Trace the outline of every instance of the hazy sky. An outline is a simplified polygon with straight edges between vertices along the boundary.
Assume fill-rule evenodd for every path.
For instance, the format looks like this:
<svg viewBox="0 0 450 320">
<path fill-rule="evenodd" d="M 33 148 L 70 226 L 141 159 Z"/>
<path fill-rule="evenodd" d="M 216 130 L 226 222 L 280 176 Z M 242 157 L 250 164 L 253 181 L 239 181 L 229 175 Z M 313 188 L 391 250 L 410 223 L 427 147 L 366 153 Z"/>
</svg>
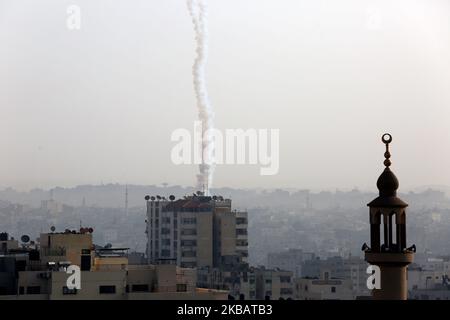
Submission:
<svg viewBox="0 0 450 320">
<path fill-rule="evenodd" d="M 207 73 L 210 96 L 216 113 L 216 126 L 221 130 L 237 128 L 280 129 L 280 172 L 274 176 L 259 176 L 259 166 L 217 166 L 215 185 L 237 187 L 372 188 L 382 169 L 383 151 L 379 136 L 386 131 L 393 134 L 392 156 L 393 166 L 403 188 L 434 184 L 450 184 L 450 3 L 445 0 L 362 1 L 358 0 L 209 0 L 210 49 Z M 21 189 L 107 182 L 150 184 L 165 182 L 172 184 L 194 185 L 197 166 L 174 166 L 170 159 L 172 131 L 178 128 L 193 130 L 193 123 L 197 118 L 191 71 L 195 53 L 194 33 L 184 0 L 71 0 L 0 0 L 0 187 L 11 186 Z M 72 4 L 81 7 L 81 31 L 71 31 L 66 27 L 67 7 Z"/>
</svg>

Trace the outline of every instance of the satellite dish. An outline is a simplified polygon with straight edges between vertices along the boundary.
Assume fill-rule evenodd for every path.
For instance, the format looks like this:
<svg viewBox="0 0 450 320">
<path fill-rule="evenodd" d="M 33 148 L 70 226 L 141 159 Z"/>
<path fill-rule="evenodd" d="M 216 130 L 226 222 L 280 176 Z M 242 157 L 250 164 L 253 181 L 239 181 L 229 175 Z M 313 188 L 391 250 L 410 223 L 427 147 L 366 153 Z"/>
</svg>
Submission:
<svg viewBox="0 0 450 320">
<path fill-rule="evenodd" d="M 175 196 L 174 195 L 170 195 L 169 198 L 172 202 L 173 201 L 175 200 Z"/>
<path fill-rule="evenodd" d="M 159 201 L 161 198 L 161 196 L 157 195 L 156 197 Z"/>
<path fill-rule="evenodd" d="M 150 196 L 148 195 L 147 196 L 146 194 L 145 199 L 147 202 L 150 198 Z"/>
<path fill-rule="evenodd" d="M 217 200 L 217 196 L 213 196 L 213 198 L 212 196 L 213 200 Z"/>
<path fill-rule="evenodd" d="M 156 197 L 152 196 L 149 198 L 153 201 L 156 199 L 154 198 Z"/>
<path fill-rule="evenodd" d="M 50 230 L 53 232 L 55 232 L 56 229 L 55 226 L 51 226 Z"/>
<path fill-rule="evenodd" d="M 28 243 L 30 241 L 30 237 L 27 235 L 22 235 L 21 237 L 21 241 L 25 243 Z"/>
<path fill-rule="evenodd" d="M 88 229 L 89 233 L 93 233 L 94 229 L 93 231 L 93 228 L 90 228 Z"/>
</svg>

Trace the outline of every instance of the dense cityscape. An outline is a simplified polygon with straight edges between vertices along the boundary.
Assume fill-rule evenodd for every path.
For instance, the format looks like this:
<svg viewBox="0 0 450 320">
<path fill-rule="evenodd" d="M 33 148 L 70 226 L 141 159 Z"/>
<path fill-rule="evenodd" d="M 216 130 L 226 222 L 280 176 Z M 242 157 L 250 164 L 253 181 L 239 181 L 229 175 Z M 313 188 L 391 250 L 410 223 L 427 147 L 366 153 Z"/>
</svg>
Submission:
<svg viewBox="0 0 450 320">
<path fill-rule="evenodd" d="M 345 1 L 271 0 L 221 1 L 204 0 L 72 1 L 0 0 L 0 161 L 0 315 L 29 318 L 114 318 L 210 319 L 335 318 L 368 317 L 410 319 L 425 310 L 432 319 L 438 305 L 446 309 L 450 294 L 450 133 L 447 122 L 450 117 L 450 0 Z"/>
<path fill-rule="evenodd" d="M 80 270 L 101 272 L 115 270 L 119 273 L 112 283 L 129 282 L 113 290 L 110 283 L 103 289 L 110 293 L 85 296 L 79 291 L 78 298 L 102 299 L 108 298 L 145 299 L 162 299 L 166 298 L 271 300 L 280 299 L 318 300 L 325 299 L 365 299 L 371 295 L 367 287 L 367 265 L 360 245 L 368 241 L 369 229 L 367 205 L 376 193 L 357 191 L 314 192 L 306 190 L 246 190 L 224 189 L 212 190 L 217 196 L 208 197 L 193 189 L 167 185 L 157 186 L 115 185 L 111 184 L 24 192 L 7 189 L 0 191 L 0 228 L 2 245 L 0 299 L 9 297 L 55 299 L 77 296 L 71 291 L 52 292 L 50 285 L 34 283 L 19 285 L 6 281 L 14 268 L 8 258 L 22 259 L 25 252 L 32 261 L 33 250 L 40 251 L 39 266 L 29 260 L 23 272 L 43 273 L 40 268 L 48 269 L 48 263 L 71 261 L 80 257 L 68 259 L 72 238 L 77 235 L 83 239 L 89 262 Z M 410 206 L 408 213 L 408 242 L 417 246 L 414 262 L 408 268 L 408 299 L 446 299 L 450 296 L 449 277 L 450 255 L 445 244 L 449 242 L 450 199 L 444 190 L 425 188 L 400 195 Z M 67 247 L 60 259 L 44 254 L 47 236 L 60 237 L 66 235 L 66 239 L 60 238 L 51 241 L 59 244 L 51 249 Z M 124 270 L 137 273 L 126 281 L 122 279 Z M 156 225 L 161 242 L 152 231 Z M 170 215 L 157 217 L 156 212 Z M 80 245 L 77 240 L 74 245 L 77 251 Z M 207 214 L 200 218 L 202 211 Z"/>
</svg>

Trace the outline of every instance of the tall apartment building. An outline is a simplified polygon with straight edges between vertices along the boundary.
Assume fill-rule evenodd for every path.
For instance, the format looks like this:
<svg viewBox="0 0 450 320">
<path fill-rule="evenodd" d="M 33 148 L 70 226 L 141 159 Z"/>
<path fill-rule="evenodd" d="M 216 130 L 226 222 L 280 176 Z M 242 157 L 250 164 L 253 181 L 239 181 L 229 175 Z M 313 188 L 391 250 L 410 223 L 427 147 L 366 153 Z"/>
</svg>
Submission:
<svg viewBox="0 0 450 320">
<path fill-rule="evenodd" d="M 164 198 L 146 196 L 147 206 L 147 226 L 146 231 L 148 240 L 147 247 L 148 262 L 152 264 L 175 264 L 182 267 L 194 268 L 213 267 L 220 266 L 224 258 L 231 256 L 238 256 L 243 263 L 247 262 L 248 252 L 247 223 L 247 213 L 232 210 L 231 200 L 220 197 L 212 197 L 195 194 L 176 200 L 172 195 L 168 200 Z"/>
</svg>

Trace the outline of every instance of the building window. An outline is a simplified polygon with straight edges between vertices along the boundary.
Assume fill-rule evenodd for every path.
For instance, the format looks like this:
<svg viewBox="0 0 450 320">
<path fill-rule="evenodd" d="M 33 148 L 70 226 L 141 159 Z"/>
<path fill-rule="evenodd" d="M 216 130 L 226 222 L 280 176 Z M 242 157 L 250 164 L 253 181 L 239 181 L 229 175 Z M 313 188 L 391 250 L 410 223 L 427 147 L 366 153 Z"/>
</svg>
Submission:
<svg viewBox="0 0 450 320">
<path fill-rule="evenodd" d="M 266 285 L 267 284 L 271 284 L 272 283 L 272 279 L 270 278 L 269 278 L 265 280 Z"/>
<path fill-rule="evenodd" d="M 163 246 L 170 246 L 171 242 L 170 243 L 170 239 L 162 239 L 161 241 Z"/>
<path fill-rule="evenodd" d="M 39 294 L 41 293 L 40 286 L 28 286 L 27 289 L 27 294 L 31 295 L 34 294 Z"/>
<path fill-rule="evenodd" d="M 332 293 L 336 293 L 336 287 L 332 286 L 334 287 L 331 287 L 331 291 Z"/>
<path fill-rule="evenodd" d="M 102 294 L 115 294 L 116 292 L 116 286 L 112 285 L 108 285 L 104 286 L 99 286 L 99 293 Z"/>
<path fill-rule="evenodd" d="M 236 240 L 236 246 L 248 246 L 248 241 L 244 240 Z"/>
<path fill-rule="evenodd" d="M 290 283 L 291 281 L 291 277 L 289 276 L 280 276 L 280 282 L 283 283 Z"/>
<path fill-rule="evenodd" d="M 283 295 L 292 295 L 292 293 L 293 293 L 291 288 L 281 288 L 280 290 L 280 294 Z"/>
<path fill-rule="evenodd" d="M 77 290 L 76 288 L 70 289 L 66 286 L 64 286 L 63 289 L 63 295 L 72 295 L 77 294 Z"/>
<path fill-rule="evenodd" d="M 21 286 L 19 288 L 19 295 L 23 295 L 25 291 L 24 292 L 24 288 L 25 287 Z"/>
<path fill-rule="evenodd" d="M 176 285 L 177 287 L 177 292 L 187 292 L 187 284 L 178 284 Z"/>
<path fill-rule="evenodd" d="M 196 240 L 182 240 L 181 242 L 181 246 L 196 246 L 197 244 Z"/>
<path fill-rule="evenodd" d="M 240 229 L 236 229 L 236 235 L 247 235 L 247 229 L 242 229 L 238 228 Z"/>
<path fill-rule="evenodd" d="M 166 250 L 161 250 L 161 257 L 170 257 L 171 252 L 169 251 L 171 250 L 168 250 L 164 249 Z"/>
<path fill-rule="evenodd" d="M 132 291 L 135 292 L 149 292 L 149 288 L 148 284 L 135 284 L 137 285 L 132 285 Z"/>
<path fill-rule="evenodd" d="M 195 262 L 182 262 L 181 265 L 182 268 L 196 268 L 196 266 L 197 266 Z"/>
</svg>

